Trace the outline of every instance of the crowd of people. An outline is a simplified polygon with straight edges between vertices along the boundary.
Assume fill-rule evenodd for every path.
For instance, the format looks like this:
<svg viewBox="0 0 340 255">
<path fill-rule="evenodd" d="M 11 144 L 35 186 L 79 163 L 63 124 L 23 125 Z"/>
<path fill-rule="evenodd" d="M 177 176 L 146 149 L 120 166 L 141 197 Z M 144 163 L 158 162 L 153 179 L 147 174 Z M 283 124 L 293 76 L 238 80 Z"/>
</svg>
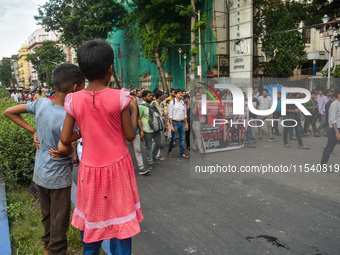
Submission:
<svg viewBox="0 0 340 255">
<path fill-rule="evenodd" d="M 43 90 L 40 88 L 35 89 L 34 87 L 30 87 L 32 88 L 22 90 L 18 90 L 16 89 L 12 91 L 10 91 L 10 97 L 16 102 L 21 103 L 23 104 L 28 103 L 40 98 L 47 98 L 51 99 L 51 100 L 55 98 L 55 91 L 50 89 L 51 90 Z"/>
<path fill-rule="evenodd" d="M 77 52 L 77 56 L 79 67 L 68 63 L 58 65 L 53 71 L 53 82 L 55 86 L 55 97 L 49 99 L 38 90 L 35 96 L 25 103 L 8 108 L 4 113 L 11 121 L 31 132 L 37 149 L 34 168 L 33 181 L 38 185 L 42 218 L 45 232 L 42 238 L 45 246 L 45 255 L 60 255 L 72 251 L 68 246 L 66 234 L 69 225 L 73 159 L 72 153 L 76 141 L 81 140 L 81 157 L 78 176 L 77 201 L 72 217 L 72 225 L 79 229 L 85 255 L 98 254 L 103 240 L 110 239 L 110 250 L 113 255 L 131 255 L 131 238 L 141 231 L 139 224 L 143 219 L 142 211 L 132 161 L 127 145 L 132 142 L 140 174 L 147 174 L 166 157 L 160 154 L 162 144 L 168 141 L 167 157 L 172 159 L 174 144 L 179 143 L 179 158 L 190 159 L 186 150 L 197 150 L 203 158 L 205 154 L 198 105 L 204 91 L 198 90 L 193 92 L 192 103 L 188 92 L 178 89 L 163 92 L 156 88 L 153 92 L 145 89 L 130 91 L 126 89 L 119 90 L 108 88 L 113 70 L 113 49 L 105 41 L 96 39 L 83 43 Z M 303 143 L 301 137 L 308 134 L 310 127 L 315 137 L 319 137 L 321 133 L 329 137 L 323 153 L 321 163 L 326 164 L 335 146 L 340 139 L 340 87 L 335 90 L 312 92 L 312 97 L 304 106 L 313 114 L 304 116 L 295 105 L 287 105 L 287 116 L 280 116 L 280 102 L 270 118 L 284 118 L 294 120 L 299 124 L 293 128 L 284 128 L 283 137 L 285 147 L 289 148 L 288 140 L 298 139 L 299 149 L 309 149 Z M 260 93 L 254 88 L 252 104 L 258 110 L 270 109 L 272 102 L 266 89 Z M 264 133 L 261 126 L 257 131 L 257 139 L 255 128 L 248 127 L 246 133 L 248 147 L 254 147 L 253 143 L 263 140 Z M 281 136 L 278 126 L 267 125 L 268 141 L 276 142 L 274 135 Z M 36 127 L 32 127 L 21 117 L 25 112 L 36 115 Z M 223 100 L 232 100 L 232 92 L 221 90 L 220 95 Z M 145 139 L 147 167 L 144 165 L 141 149 L 141 143 Z M 264 120 L 270 116 L 257 116 L 253 114 L 249 118 Z M 16 92 L 12 99 L 20 101 Z M 300 97 L 300 94 L 290 94 L 289 97 Z M 320 117 L 320 125 L 316 128 L 316 121 Z M 85 88 L 85 79 L 89 80 L 89 85 Z M 189 134 L 191 126 L 194 134 Z M 302 128 L 302 118 L 305 124 Z M 195 138 L 190 142 L 190 136 Z"/>
</svg>

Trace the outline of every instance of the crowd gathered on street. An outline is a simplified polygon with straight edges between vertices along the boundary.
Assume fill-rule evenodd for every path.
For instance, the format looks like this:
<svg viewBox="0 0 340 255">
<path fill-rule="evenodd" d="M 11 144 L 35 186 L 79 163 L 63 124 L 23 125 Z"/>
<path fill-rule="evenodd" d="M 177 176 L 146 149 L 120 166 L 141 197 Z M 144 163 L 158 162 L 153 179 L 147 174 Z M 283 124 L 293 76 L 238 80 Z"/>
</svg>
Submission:
<svg viewBox="0 0 340 255">
<path fill-rule="evenodd" d="M 184 90 L 174 88 L 169 91 L 139 89 L 112 89 L 107 87 L 112 76 L 113 54 L 111 46 L 102 40 L 92 40 L 82 44 L 77 53 L 79 67 L 71 64 L 60 64 L 53 71 L 54 90 L 31 89 L 24 92 L 11 91 L 11 98 L 20 104 L 7 109 L 4 113 L 10 120 L 32 133 L 37 150 L 33 179 L 39 189 L 42 216 L 45 233 L 42 239 L 45 246 L 45 254 L 56 255 L 72 252 L 67 243 L 66 232 L 69 225 L 72 176 L 72 162 L 80 161 L 78 178 L 77 203 L 72 218 L 72 225 L 80 230 L 85 254 L 99 254 L 101 242 L 105 239 L 110 239 L 111 254 L 131 254 L 131 238 L 141 231 L 139 224 L 143 219 L 133 165 L 127 144 L 132 142 L 139 174 L 146 175 L 167 158 L 179 157 L 185 160 L 190 158 L 190 150 L 197 151 L 202 158 L 206 156 L 200 121 L 199 103 L 205 90 L 198 89 L 190 94 Z M 277 107 L 271 116 L 259 116 L 249 112 L 249 120 L 254 119 L 263 121 L 266 131 L 259 127 L 245 127 L 245 142 L 249 148 L 256 148 L 255 143 L 263 141 L 264 135 L 268 136 L 268 142 L 276 142 L 278 137 L 283 135 L 284 148 L 292 148 L 288 141 L 297 140 L 299 149 L 309 150 L 301 138 L 312 134 L 314 137 L 327 136 L 328 140 L 321 158 L 321 164 L 326 166 L 336 144 L 340 139 L 340 88 L 312 91 L 310 100 L 303 105 L 312 115 L 305 115 L 293 104 L 287 105 L 287 115 L 281 116 L 280 92 Z M 256 110 L 269 110 L 273 103 L 267 89 L 254 88 L 251 101 Z M 282 132 L 276 121 L 273 125 L 266 121 L 269 117 L 273 119 L 287 119 L 287 125 L 297 123 L 294 127 L 284 127 Z M 28 124 L 22 117 L 25 112 L 36 115 L 36 129 Z M 222 100 L 232 100 L 233 96 L 230 90 L 217 91 Z M 288 98 L 305 98 L 305 94 L 291 93 Z M 145 141 L 146 161 L 143 160 L 141 143 Z M 179 147 L 178 156 L 173 149 L 177 143 Z M 85 88 L 85 79 L 89 80 L 89 85 Z M 161 154 L 162 149 L 166 150 L 166 155 Z M 168 148 L 162 148 L 166 143 Z M 75 148 L 77 153 L 72 154 Z"/>
</svg>

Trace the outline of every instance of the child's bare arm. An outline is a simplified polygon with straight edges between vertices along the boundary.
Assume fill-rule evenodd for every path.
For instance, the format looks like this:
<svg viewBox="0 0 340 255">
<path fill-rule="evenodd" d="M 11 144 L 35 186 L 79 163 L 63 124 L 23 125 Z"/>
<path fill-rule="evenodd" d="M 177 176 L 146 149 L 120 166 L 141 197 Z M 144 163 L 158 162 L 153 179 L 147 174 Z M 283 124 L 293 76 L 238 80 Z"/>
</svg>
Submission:
<svg viewBox="0 0 340 255">
<path fill-rule="evenodd" d="M 58 151 L 63 154 L 66 153 L 70 153 L 71 150 L 72 152 L 72 148 L 71 143 L 75 141 L 80 138 L 81 138 L 80 132 L 78 131 L 73 131 L 73 130 L 75 123 L 75 119 L 68 114 L 67 114 L 64 122 L 63 127 L 60 138 L 60 143 L 58 143 Z"/>
<path fill-rule="evenodd" d="M 130 142 L 131 142 L 135 139 L 137 128 L 137 102 L 135 98 L 131 97 L 129 107 L 127 107 L 123 110 L 122 115 L 122 122 L 125 139 Z M 129 108 L 131 111 L 131 117 L 130 115 Z"/>
<path fill-rule="evenodd" d="M 35 145 L 38 150 L 40 148 L 40 144 L 38 140 L 37 141 L 36 129 L 33 127 L 22 118 L 21 114 L 26 113 L 27 113 L 27 109 L 25 104 L 20 104 L 22 105 L 18 105 L 8 108 L 4 111 L 4 115 L 13 122 L 19 126 L 22 127 L 32 133 Z"/>
</svg>

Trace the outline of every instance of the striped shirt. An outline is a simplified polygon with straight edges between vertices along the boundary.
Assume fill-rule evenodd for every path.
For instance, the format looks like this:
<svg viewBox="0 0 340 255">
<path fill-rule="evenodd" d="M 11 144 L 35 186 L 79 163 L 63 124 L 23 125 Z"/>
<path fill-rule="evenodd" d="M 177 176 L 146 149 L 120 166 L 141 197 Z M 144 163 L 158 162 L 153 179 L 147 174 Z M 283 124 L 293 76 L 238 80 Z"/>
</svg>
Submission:
<svg viewBox="0 0 340 255">
<path fill-rule="evenodd" d="M 334 127 L 331 125 L 336 124 L 338 129 L 339 127 L 340 129 L 340 102 L 339 100 L 335 100 L 331 105 L 329 111 L 329 127 L 332 128 Z"/>
</svg>

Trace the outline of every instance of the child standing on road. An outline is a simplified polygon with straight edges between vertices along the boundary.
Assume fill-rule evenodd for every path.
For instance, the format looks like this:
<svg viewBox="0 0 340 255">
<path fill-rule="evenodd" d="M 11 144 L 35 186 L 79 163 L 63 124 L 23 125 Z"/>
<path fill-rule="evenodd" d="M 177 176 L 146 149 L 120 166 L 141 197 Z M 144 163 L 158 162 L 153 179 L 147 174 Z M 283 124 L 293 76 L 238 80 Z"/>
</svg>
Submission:
<svg viewBox="0 0 340 255">
<path fill-rule="evenodd" d="M 69 227 L 70 213 L 70 200 L 72 180 L 72 155 L 59 155 L 58 159 L 53 158 L 48 154 L 51 147 L 57 147 L 66 113 L 64 106 L 65 97 L 68 93 L 77 91 L 83 89 L 85 84 L 85 79 L 78 66 L 66 63 L 56 67 L 53 72 L 53 81 L 56 91 L 56 95 L 55 99 L 42 98 L 26 104 L 18 105 L 9 108 L 4 111 L 5 116 L 15 123 L 32 133 L 37 148 L 35 164 L 33 177 L 33 181 L 37 184 L 39 192 L 42 217 L 42 222 L 45 229 L 45 233 L 41 240 L 45 243 L 45 254 L 54 255 L 62 255 L 67 253 L 67 240 L 66 233 Z M 36 129 L 27 123 L 20 115 L 24 113 L 33 113 L 36 117 Z"/>
<path fill-rule="evenodd" d="M 96 39 L 84 43 L 77 52 L 79 66 L 82 72 L 89 81 L 89 86 L 85 89 L 67 96 L 65 102 L 65 108 L 67 112 L 59 144 L 70 147 L 73 140 L 72 135 L 75 122 L 77 122 L 82 138 L 83 151 L 79 169 L 76 207 L 73 214 L 72 225 L 80 229 L 85 254 L 99 254 L 101 243 L 103 239 L 110 239 L 111 254 L 131 254 L 131 237 L 140 232 L 139 222 L 143 219 L 132 162 L 125 140 L 131 141 L 136 137 L 137 123 L 137 106 L 136 99 L 130 97 L 130 92 L 125 89 L 119 90 L 106 88 L 112 76 L 113 52 L 111 46 L 104 41 Z M 58 146 L 60 152 L 65 150 Z"/>
</svg>

